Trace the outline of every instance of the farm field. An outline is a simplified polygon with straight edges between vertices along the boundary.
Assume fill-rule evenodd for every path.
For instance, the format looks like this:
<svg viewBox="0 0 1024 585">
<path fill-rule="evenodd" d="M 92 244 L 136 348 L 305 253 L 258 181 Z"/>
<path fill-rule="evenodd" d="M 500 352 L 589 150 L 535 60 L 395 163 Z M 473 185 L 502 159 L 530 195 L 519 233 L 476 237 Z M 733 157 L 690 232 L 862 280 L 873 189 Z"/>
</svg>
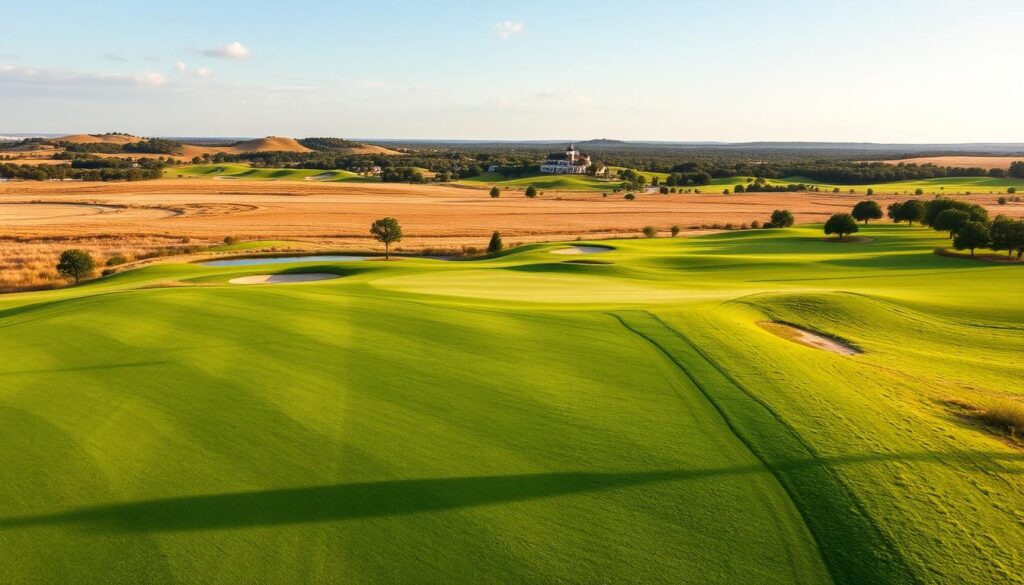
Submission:
<svg viewBox="0 0 1024 585">
<path fill-rule="evenodd" d="M 128 183 L 0 182 L 0 228 L 6 243 L 0 253 L 0 290 L 57 282 L 54 266 L 61 249 L 80 246 L 97 255 L 101 262 L 118 253 L 131 259 L 163 249 L 221 244 L 224 239 L 289 241 L 288 246 L 318 247 L 329 250 L 363 251 L 374 245 L 366 228 L 378 217 L 394 215 L 401 221 L 407 235 L 398 247 L 407 252 L 460 253 L 469 248 L 483 249 L 492 231 L 499 230 L 508 244 L 544 241 L 636 236 L 648 224 L 664 233 L 677 224 L 688 234 L 766 221 L 774 209 L 791 209 L 799 223 L 822 222 L 832 214 L 847 211 L 864 196 L 826 193 L 676 194 L 640 194 L 635 201 L 626 201 L 621 194 L 549 191 L 532 201 L 513 189 L 493 200 L 485 190 L 452 186 L 357 182 L 205 180 L 174 179 Z M 986 206 L 992 215 L 1024 216 L 1024 203 L 996 204 L 996 196 L 974 195 L 959 198 Z M 875 195 L 882 207 L 909 196 Z"/>
<path fill-rule="evenodd" d="M 931 252 L 948 241 L 931 230 L 900 225 L 867 225 L 860 243 L 823 242 L 819 225 L 791 229 L 742 231 L 697 237 L 529 245 L 488 260 L 449 262 L 425 259 L 224 267 L 172 263 L 145 267 L 72 288 L 0 296 L 0 345 L 19 359 L 0 362 L 0 567 L 9 582 L 105 581 L 298 582 L 1012 583 L 1024 573 L 1021 476 L 1024 456 L 1016 442 L 969 416 L 994 399 L 1020 402 L 1024 320 L 1022 266 L 945 258 Z M 764 324 L 786 323 L 839 340 L 860 353 L 845 355 L 799 344 Z M 334 280 L 282 285 L 232 285 L 231 280 L 281 272 L 336 275 Z M 604 247 L 593 254 L 553 254 L 586 243 Z"/>
</svg>

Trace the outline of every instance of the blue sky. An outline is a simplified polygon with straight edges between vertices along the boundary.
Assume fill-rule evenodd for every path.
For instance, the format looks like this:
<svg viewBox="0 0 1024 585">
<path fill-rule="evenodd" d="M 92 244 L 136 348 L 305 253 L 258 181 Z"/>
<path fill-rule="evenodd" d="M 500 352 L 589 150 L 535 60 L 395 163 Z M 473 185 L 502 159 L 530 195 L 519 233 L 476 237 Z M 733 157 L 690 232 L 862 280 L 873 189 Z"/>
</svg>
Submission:
<svg viewBox="0 0 1024 585">
<path fill-rule="evenodd" d="M 799 140 L 915 142 L 1024 141 L 1024 116 L 1018 115 L 1024 82 L 1018 58 L 1024 51 L 1024 3 L 1017 0 L 720 1 L 458 2 L 359 2 L 293 1 L 266 7 L 254 2 L 28 2 L 0 0 L 0 132 L 96 132 L 119 130 L 145 135 L 201 136 L 316 135 L 389 138 L 516 139 L 608 138 L 675 140 Z"/>
</svg>

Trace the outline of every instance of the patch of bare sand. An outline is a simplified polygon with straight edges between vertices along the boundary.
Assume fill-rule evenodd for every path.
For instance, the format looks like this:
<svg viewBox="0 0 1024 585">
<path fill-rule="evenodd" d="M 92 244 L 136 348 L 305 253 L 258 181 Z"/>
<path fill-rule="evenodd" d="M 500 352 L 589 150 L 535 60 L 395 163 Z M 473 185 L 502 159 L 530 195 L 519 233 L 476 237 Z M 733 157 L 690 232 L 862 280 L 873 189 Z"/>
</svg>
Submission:
<svg viewBox="0 0 1024 585">
<path fill-rule="evenodd" d="M 782 338 L 803 345 L 846 356 L 858 355 L 864 352 L 846 341 L 785 323 L 769 321 L 759 323 L 760 327 Z"/>
</svg>

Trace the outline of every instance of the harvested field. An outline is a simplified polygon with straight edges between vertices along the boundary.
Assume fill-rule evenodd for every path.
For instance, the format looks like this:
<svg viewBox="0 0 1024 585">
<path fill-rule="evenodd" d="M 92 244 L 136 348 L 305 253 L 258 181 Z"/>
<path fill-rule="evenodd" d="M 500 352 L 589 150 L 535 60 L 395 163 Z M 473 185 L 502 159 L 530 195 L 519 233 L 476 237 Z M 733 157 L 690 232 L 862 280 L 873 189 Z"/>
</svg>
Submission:
<svg viewBox="0 0 1024 585">
<path fill-rule="evenodd" d="M 987 169 L 999 168 L 1007 170 L 1012 162 L 1024 160 L 1024 156 L 935 156 L 879 161 L 890 164 L 932 164 L 937 166 L 960 167 L 975 167 Z"/>
<path fill-rule="evenodd" d="M 83 247 L 94 246 L 103 256 L 124 250 L 134 257 L 171 243 L 215 244 L 228 235 L 244 240 L 297 240 L 315 244 L 319 249 L 368 251 L 379 248 L 368 234 L 369 223 L 383 216 L 395 216 L 402 224 L 406 236 L 397 251 L 448 254 L 484 248 L 493 230 L 499 230 L 507 244 L 636 236 L 646 224 L 666 232 L 672 225 L 681 225 L 688 234 L 704 230 L 740 228 L 754 221 L 765 222 L 775 208 L 789 208 L 801 223 L 821 222 L 834 213 L 846 211 L 863 196 L 825 193 L 771 193 L 735 195 L 642 194 L 634 201 L 594 192 L 550 192 L 531 200 L 514 191 L 492 200 L 486 189 L 402 184 L 160 180 L 131 183 L 10 182 L 0 184 L 0 226 L 4 236 L 19 242 L 5 249 L 3 287 L 18 283 L 45 284 L 59 250 L 84 241 Z M 962 198 L 988 206 L 991 212 L 1024 217 L 1024 205 L 997 206 L 991 196 L 976 195 Z M 881 196 L 875 198 L 882 206 L 907 197 Z M 24 264 L 32 264 L 28 280 L 9 271 L 22 272 Z M 32 242 L 38 240 L 44 252 L 35 252 Z M 60 247 L 51 238 L 60 238 Z M 135 242 L 144 242 L 136 251 Z"/>
</svg>

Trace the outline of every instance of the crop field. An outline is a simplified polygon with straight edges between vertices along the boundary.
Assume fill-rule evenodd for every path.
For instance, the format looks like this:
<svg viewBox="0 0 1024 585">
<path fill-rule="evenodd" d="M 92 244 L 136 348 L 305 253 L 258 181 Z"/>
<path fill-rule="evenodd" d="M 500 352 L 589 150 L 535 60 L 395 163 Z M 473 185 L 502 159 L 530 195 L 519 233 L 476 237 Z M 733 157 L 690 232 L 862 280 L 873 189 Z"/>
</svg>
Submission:
<svg viewBox="0 0 1024 585">
<path fill-rule="evenodd" d="M 226 236 L 246 241 L 260 240 L 289 241 L 284 247 L 318 247 L 329 250 L 365 250 L 373 245 L 367 229 L 372 220 L 392 214 L 401 220 L 407 236 L 399 246 L 403 251 L 450 254 L 483 249 L 493 230 L 499 230 L 509 244 L 545 241 L 636 236 L 648 224 L 664 233 L 677 224 L 688 234 L 767 221 L 773 209 L 791 209 L 799 223 L 822 222 L 834 213 L 845 212 L 863 197 L 846 193 L 757 193 L 723 196 L 718 188 L 702 194 L 640 194 L 631 202 L 619 194 L 579 191 L 547 191 L 532 201 L 515 189 L 503 190 L 500 198 L 492 199 L 485 190 L 453 186 L 316 181 L 266 181 L 173 179 L 130 183 L 0 182 L 0 290 L 45 286 L 58 282 L 54 267 L 61 248 L 84 247 L 104 261 L 114 254 L 132 259 L 159 251 L 187 251 L 189 247 L 221 244 Z M 972 195 L 959 198 L 986 206 L 993 215 L 1024 216 L 1024 203 L 997 204 L 995 195 Z M 875 195 L 882 206 L 909 196 Z"/>
<path fill-rule="evenodd" d="M 528 245 L 487 260 L 449 262 L 418 258 L 219 267 L 177 263 L 148 266 L 72 288 L 0 296 L 0 346 L 11 359 L 0 362 L 0 565 L 5 582 L 224 582 L 288 582 L 1011 583 L 1024 575 L 1024 456 L 1014 435 L 974 416 L 994 400 L 1022 409 L 1024 266 L 942 257 L 931 252 L 947 240 L 927 228 L 870 224 L 856 243 L 823 242 L 819 225 L 782 230 L 751 230 L 696 237 Z M 238 285 L 230 281 L 276 273 L 338 278 L 295 284 Z M 802 335 L 815 335 L 848 352 L 797 343 Z"/>
</svg>

